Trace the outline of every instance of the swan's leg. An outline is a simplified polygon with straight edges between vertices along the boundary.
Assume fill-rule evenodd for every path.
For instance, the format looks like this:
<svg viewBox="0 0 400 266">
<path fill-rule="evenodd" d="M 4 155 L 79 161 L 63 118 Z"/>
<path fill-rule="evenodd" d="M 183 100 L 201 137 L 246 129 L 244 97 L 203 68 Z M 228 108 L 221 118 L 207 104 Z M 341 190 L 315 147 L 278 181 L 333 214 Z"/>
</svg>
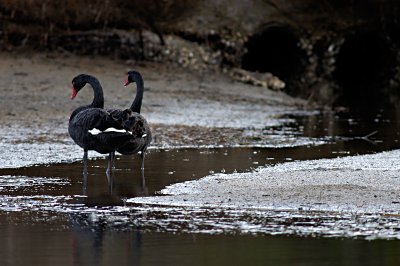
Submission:
<svg viewBox="0 0 400 266">
<path fill-rule="evenodd" d="M 107 179 L 109 188 L 109 192 L 111 196 L 113 193 L 113 189 L 114 175 L 114 171 L 112 171 L 111 174 L 106 172 Z"/>
<path fill-rule="evenodd" d="M 148 189 L 146 185 L 146 182 L 144 174 L 144 169 L 141 169 L 142 181 L 141 185 L 142 189 L 142 192 L 144 196 L 149 196 Z"/>
<path fill-rule="evenodd" d="M 114 171 L 116 167 L 115 166 L 115 152 L 116 151 L 112 152 L 112 158 L 113 156 L 112 161 L 112 168 Z"/>
<path fill-rule="evenodd" d="M 86 175 L 87 175 L 87 166 L 88 154 L 88 150 L 86 149 L 84 149 L 83 164 L 83 174 Z"/>
<path fill-rule="evenodd" d="M 83 195 L 87 195 L 87 173 L 83 173 L 83 186 L 82 191 L 83 189 Z"/>
<path fill-rule="evenodd" d="M 113 156 L 113 152 L 110 152 L 108 158 L 106 173 L 108 175 L 110 172 L 112 166 Z"/>
<path fill-rule="evenodd" d="M 143 172 L 144 168 L 144 164 L 145 154 L 145 150 L 141 151 L 140 158 L 141 156 L 141 169 Z"/>
<path fill-rule="evenodd" d="M 144 173 L 144 169 L 141 169 L 142 184 L 140 185 L 142 185 L 142 189 L 145 189 L 146 185 Z"/>
</svg>

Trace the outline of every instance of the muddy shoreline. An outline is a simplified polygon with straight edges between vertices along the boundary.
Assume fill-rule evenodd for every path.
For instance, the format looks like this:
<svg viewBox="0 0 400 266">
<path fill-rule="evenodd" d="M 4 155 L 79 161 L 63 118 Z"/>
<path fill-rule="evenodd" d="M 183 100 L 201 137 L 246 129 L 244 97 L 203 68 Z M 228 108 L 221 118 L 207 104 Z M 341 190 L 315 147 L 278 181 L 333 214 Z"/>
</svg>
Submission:
<svg viewBox="0 0 400 266">
<path fill-rule="evenodd" d="M 387 213 L 398 213 L 400 209 L 400 177 L 398 173 L 400 166 L 396 163 L 399 155 L 399 150 L 367 155 L 352 156 L 332 159 L 325 159 L 284 163 L 273 166 L 258 169 L 250 173 L 218 174 L 207 176 L 198 180 L 175 184 L 162 190 L 159 197 L 132 198 L 128 202 L 173 206 L 188 206 L 197 207 L 206 206 L 216 208 L 226 208 L 266 210 L 298 210 L 321 211 Z"/>
<path fill-rule="evenodd" d="M 284 114 L 303 113 L 305 101 L 290 97 L 283 93 L 270 90 L 233 81 L 227 76 L 221 73 L 198 74 L 173 65 L 153 63 L 135 63 L 98 57 L 81 57 L 59 54 L 17 54 L 1 53 L 0 58 L 3 63 L 0 67 L 0 86 L 3 90 L 3 96 L 0 100 L 0 125 L 1 146 L 11 151 L 11 156 L 0 156 L 0 167 L 16 167 L 36 164 L 75 160 L 81 157 L 80 152 L 67 135 L 68 118 L 74 108 L 91 102 L 93 96 L 90 86 L 84 89 L 74 101 L 70 101 L 71 81 L 74 76 L 81 73 L 88 73 L 98 77 L 103 86 L 106 107 L 126 108 L 131 104 L 135 91 L 135 87 L 123 88 L 126 72 L 131 69 L 136 69 L 143 73 L 145 81 L 145 91 L 142 112 L 148 120 L 154 133 L 152 148 L 179 147 L 214 147 L 229 146 L 276 145 L 281 142 L 272 131 L 274 127 L 279 127 L 290 121 Z M 30 159 L 29 153 L 36 149 L 39 155 Z"/>
<path fill-rule="evenodd" d="M 135 69 L 141 71 L 145 79 L 145 92 L 142 114 L 147 117 L 154 133 L 153 150 L 179 148 L 253 147 L 268 148 L 320 146 L 328 142 L 317 137 L 302 137 L 288 125 L 293 122 L 292 115 L 308 116 L 316 111 L 305 110 L 306 102 L 276 91 L 235 82 L 221 73 L 197 74 L 175 66 L 150 63 L 135 64 L 111 59 L 52 54 L 19 55 L 2 53 L 0 59 L 5 63 L 1 65 L 0 80 L 4 95 L 1 99 L 0 122 L 0 147 L 7 152 L 0 155 L 0 165 L 2 169 L 9 168 L 13 171 L 38 164 L 45 165 L 62 162 L 70 164 L 60 165 L 62 169 L 81 159 L 82 152 L 67 135 L 67 125 L 70 112 L 76 107 L 92 101 L 92 90 L 85 88 L 74 101 L 69 100 L 71 78 L 80 73 L 89 73 L 98 77 L 103 85 L 105 93 L 106 107 L 128 107 L 133 97 L 134 88 L 123 88 L 126 70 Z M 206 233 L 276 234 L 377 239 L 399 239 L 398 228 L 399 205 L 397 199 L 400 195 L 397 161 L 399 150 L 374 154 L 321 160 L 289 162 L 266 167 L 261 165 L 246 173 L 214 174 L 192 181 L 182 182 L 164 180 L 166 188 L 157 193 L 163 196 L 148 195 L 142 191 L 134 197 L 124 197 L 125 205 L 92 207 L 84 204 L 70 204 L 69 201 L 95 200 L 84 194 L 62 194 L 62 187 L 82 178 L 80 174 L 71 179 L 38 178 L 38 187 L 46 188 L 48 182 L 54 182 L 61 189 L 58 196 L 29 194 L 25 195 L 3 195 L 3 211 L 32 210 L 36 212 L 79 213 L 93 217 L 110 227 L 134 228 L 139 224 L 142 229 L 171 232 Z M 14 177 L 4 174 L 3 181 L 9 188 L 27 184 L 34 189 L 36 185 L 23 176 Z M 374 121 L 381 121 L 378 126 L 388 129 L 384 118 L 381 113 Z M 350 139 L 366 142 L 371 140 L 355 135 Z M 323 137 L 331 126 L 323 124 Z M 105 157 L 92 151 L 90 158 Z M 92 171 L 102 171 L 97 162 Z M 311 123 L 310 131 L 316 130 L 316 124 Z M 80 172 L 80 168 L 74 168 L 73 176 Z M 111 194 L 112 201 L 122 201 Z M 173 177 L 173 172 L 163 173 Z M 346 123 L 358 123 L 350 119 Z"/>
</svg>

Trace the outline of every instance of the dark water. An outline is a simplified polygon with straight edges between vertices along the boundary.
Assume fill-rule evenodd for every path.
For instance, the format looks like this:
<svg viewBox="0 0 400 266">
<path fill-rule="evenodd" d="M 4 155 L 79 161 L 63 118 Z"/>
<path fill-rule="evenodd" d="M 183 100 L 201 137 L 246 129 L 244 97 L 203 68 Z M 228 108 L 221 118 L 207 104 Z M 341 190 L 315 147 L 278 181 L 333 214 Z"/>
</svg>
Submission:
<svg viewBox="0 0 400 266">
<path fill-rule="evenodd" d="M 379 111 L 371 114 L 363 113 L 362 117 L 356 114 L 329 114 L 295 118 L 297 122 L 275 130 L 325 141 L 325 145 L 268 149 L 264 148 L 232 148 L 210 149 L 152 150 L 146 158 L 145 178 L 140 174 L 138 158 L 119 157 L 116 163 L 117 169 L 110 178 L 105 175 L 106 161 L 100 159 L 90 161 L 89 175 L 86 179 L 81 175 L 82 167 L 81 163 L 46 165 L 15 169 L 1 169 L 0 174 L 3 178 L 0 196 L 5 197 L 0 204 L 0 265 L 184 265 L 188 264 L 203 265 L 293 265 L 400 265 L 400 241 L 373 241 L 342 239 L 310 238 L 239 235 L 232 235 L 172 234 L 140 229 L 140 225 L 133 228 L 124 227 L 114 231 L 107 226 L 110 221 L 99 221 L 98 217 L 88 214 L 82 215 L 79 208 L 65 210 L 65 205 L 72 204 L 93 210 L 116 206 L 122 206 L 127 198 L 152 195 L 169 184 L 200 178 L 214 172 L 244 172 L 258 167 L 287 161 L 323 158 L 369 153 L 399 148 L 400 125 L 397 113 Z M 62 200 L 51 200 L 61 196 Z"/>
<path fill-rule="evenodd" d="M 52 231 L 45 222 L 39 224 L 18 226 L 12 224 L 0 227 L 0 233 L 2 237 L 0 244 L 0 265 L 400 265 L 400 241 L 371 241 L 340 239 L 284 237 L 240 235 L 218 235 L 151 233 L 145 233 L 133 230 L 125 231 L 107 231 L 100 228 L 93 230 L 89 227 L 74 227 L 63 230 Z"/>
</svg>

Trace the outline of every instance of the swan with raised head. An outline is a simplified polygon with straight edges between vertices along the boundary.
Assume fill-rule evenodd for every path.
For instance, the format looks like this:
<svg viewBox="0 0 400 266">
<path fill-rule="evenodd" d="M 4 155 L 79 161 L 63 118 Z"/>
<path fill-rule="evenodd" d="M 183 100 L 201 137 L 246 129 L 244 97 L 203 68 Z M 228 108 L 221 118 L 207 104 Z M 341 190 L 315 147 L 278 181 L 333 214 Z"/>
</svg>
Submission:
<svg viewBox="0 0 400 266">
<path fill-rule="evenodd" d="M 131 106 L 128 110 L 132 111 L 127 113 L 127 110 L 110 109 L 108 110 L 112 116 L 124 122 L 125 127 L 137 137 L 131 139 L 126 143 L 118 148 L 117 151 L 123 155 L 127 155 L 140 154 L 141 160 L 141 169 L 144 170 L 144 160 L 146 151 L 151 142 L 152 138 L 151 131 L 146 119 L 140 114 L 144 90 L 144 82 L 141 74 L 137 71 L 129 71 L 127 79 L 124 85 L 127 86 L 132 83 L 136 83 L 137 91 L 134 99 Z"/>
</svg>

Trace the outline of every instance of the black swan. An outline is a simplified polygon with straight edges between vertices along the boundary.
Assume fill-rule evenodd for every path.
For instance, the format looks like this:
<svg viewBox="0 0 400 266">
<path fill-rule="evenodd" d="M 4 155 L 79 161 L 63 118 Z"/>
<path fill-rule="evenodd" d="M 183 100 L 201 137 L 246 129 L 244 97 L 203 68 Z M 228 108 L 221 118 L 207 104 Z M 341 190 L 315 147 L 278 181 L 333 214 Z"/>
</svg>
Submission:
<svg viewBox="0 0 400 266">
<path fill-rule="evenodd" d="M 139 138 L 136 134 L 127 130 L 131 125 L 131 119 L 129 114 L 133 111 L 127 109 L 122 111 L 117 119 L 104 109 L 104 100 L 102 88 L 99 82 L 95 77 L 85 74 L 81 74 L 72 79 L 72 94 L 71 99 L 75 98 L 78 92 L 88 83 L 92 86 L 94 93 L 94 98 L 92 103 L 78 108 L 72 112 L 69 122 L 68 133 L 77 145 L 84 149 L 83 164 L 84 162 L 84 173 L 87 174 L 87 168 L 88 150 L 94 150 L 103 154 L 109 154 L 107 170 L 106 172 L 109 173 L 113 162 L 116 150 L 126 144 L 133 139 Z"/>
<path fill-rule="evenodd" d="M 127 130 L 129 130 L 133 135 L 142 137 L 133 138 L 127 143 L 117 148 L 118 152 L 124 155 L 132 155 L 140 152 L 141 162 L 141 169 L 144 170 L 144 161 L 145 153 L 152 140 L 152 136 L 150 128 L 146 120 L 140 113 L 142 103 L 144 88 L 144 82 L 142 77 L 140 73 L 136 71 L 128 71 L 128 77 L 124 85 L 126 86 L 132 83 L 136 83 L 137 87 L 136 95 L 130 109 L 125 110 L 111 109 L 107 110 L 111 115 L 119 120 L 125 121 L 124 124 Z M 131 112 L 126 111 L 130 110 Z"/>
</svg>

